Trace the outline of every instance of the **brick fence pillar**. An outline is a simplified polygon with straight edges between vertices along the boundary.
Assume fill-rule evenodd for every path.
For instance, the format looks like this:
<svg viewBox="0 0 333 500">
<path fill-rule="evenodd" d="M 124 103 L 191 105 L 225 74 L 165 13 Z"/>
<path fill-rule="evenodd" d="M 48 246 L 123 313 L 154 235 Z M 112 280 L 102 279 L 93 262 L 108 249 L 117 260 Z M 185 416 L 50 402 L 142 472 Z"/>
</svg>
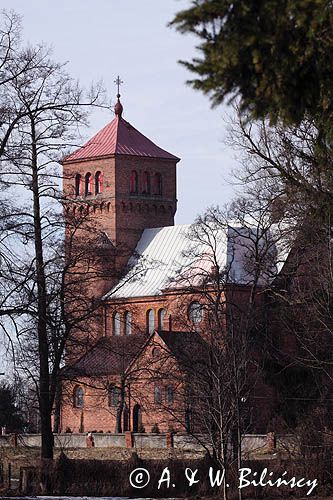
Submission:
<svg viewBox="0 0 333 500">
<path fill-rule="evenodd" d="M 169 432 L 167 433 L 166 434 L 166 447 L 169 448 L 173 448 L 174 446 L 174 444 L 173 433 Z"/>
<path fill-rule="evenodd" d="M 13 447 L 17 447 L 17 434 L 14 433 L 10 435 L 10 445 Z"/>
<path fill-rule="evenodd" d="M 270 432 L 268 433 L 267 434 L 267 443 L 266 441 L 267 449 L 268 453 L 272 453 L 275 451 L 276 447 L 276 440 L 274 432 Z"/>
<path fill-rule="evenodd" d="M 125 447 L 128 448 L 133 448 L 133 435 L 131 431 L 126 431 L 125 434 Z"/>
<path fill-rule="evenodd" d="M 92 433 L 89 432 L 86 437 L 86 447 L 89 448 L 94 447 L 95 445 L 94 440 L 94 436 L 93 438 Z"/>
<path fill-rule="evenodd" d="M 4 482 L 5 488 L 7 488 L 9 490 L 11 489 L 11 485 L 12 471 L 11 463 L 9 462 L 7 465 L 7 469 L 5 479 L 5 484 Z"/>
</svg>

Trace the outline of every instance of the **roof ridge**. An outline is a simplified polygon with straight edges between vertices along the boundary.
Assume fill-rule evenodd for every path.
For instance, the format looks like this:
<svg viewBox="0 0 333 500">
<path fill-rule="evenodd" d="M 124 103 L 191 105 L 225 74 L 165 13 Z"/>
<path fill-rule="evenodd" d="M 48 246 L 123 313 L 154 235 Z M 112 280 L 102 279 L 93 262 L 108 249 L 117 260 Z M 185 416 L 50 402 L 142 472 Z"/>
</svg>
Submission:
<svg viewBox="0 0 333 500">
<path fill-rule="evenodd" d="M 117 154 L 118 145 L 118 141 L 119 131 L 120 120 L 124 120 L 123 119 L 121 115 L 116 115 L 117 123 L 116 129 L 115 144 L 115 154 Z"/>
<path fill-rule="evenodd" d="M 161 230 L 165 229 L 167 230 L 183 228 L 189 228 L 193 225 L 189 223 L 185 223 L 183 224 L 176 224 L 165 226 L 151 227 L 147 227 L 142 231 L 145 231 L 150 230 L 148 231 L 155 230 Z"/>
</svg>

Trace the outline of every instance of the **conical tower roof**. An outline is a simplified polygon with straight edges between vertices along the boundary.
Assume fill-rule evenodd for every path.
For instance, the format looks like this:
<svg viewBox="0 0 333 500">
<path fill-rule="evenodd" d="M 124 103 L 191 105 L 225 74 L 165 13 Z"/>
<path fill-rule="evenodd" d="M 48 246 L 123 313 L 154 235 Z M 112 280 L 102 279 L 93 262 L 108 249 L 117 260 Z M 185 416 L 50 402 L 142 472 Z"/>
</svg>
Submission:
<svg viewBox="0 0 333 500">
<path fill-rule="evenodd" d="M 63 162 L 74 162 L 113 156 L 116 155 L 127 155 L 179 161 L 179 158 L 166 151 L 158 146 L 140 132 L 128 122 L 122 118 L 122 106 L 118 97 L 118 101 L 115 106 L 115 118 L 94 136 L 83 146 L 65 158 Z"/>
</svg>

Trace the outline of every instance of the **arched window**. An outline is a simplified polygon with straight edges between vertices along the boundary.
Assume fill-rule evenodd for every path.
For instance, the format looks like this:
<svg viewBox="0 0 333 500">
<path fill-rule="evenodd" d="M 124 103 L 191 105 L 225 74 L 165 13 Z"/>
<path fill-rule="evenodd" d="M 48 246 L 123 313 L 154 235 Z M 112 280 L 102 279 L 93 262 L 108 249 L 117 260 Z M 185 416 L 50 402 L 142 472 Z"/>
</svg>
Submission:
<svg viewBox="0 0 333 500">
<path fill-rule="evenodd" d="M 155 328 L 155 324 L 154 311 L 153 309 L 149 309 L 146 314 L 146 328 L 148 333 L 153 333 L 153 332 Z"/>
<path fill-rule="evenodd" d="M 131 194 L 137 194 L 138 192 L 138 175 L 135 169 L 131 173 L 131 177 L 130 190 Z"/>
<path fill-rule="evenodd" d="M 186 430 L 188 433 L 192 432 L 192 412 L 190 408 L 187 408 L 185 412 L 185 426 Z"/>
<path fill-rule="evenodd" d="M 103 175 L 102 172 L 98 171 L 95 174 L 95 193 L 96 195 L 102 193 L 103 187 L 102 183 L 102 179 Z"/>
<path fill-rule="evenodd" d="M 142 185 L 142 193 L 145 194 L 150 194 L 150 175 L 146 170 L 143 174 Z"/>
<path fill-rule="evenodd" d="M 113 333 L 114 335 L 119 336 L 121 332 L 121 321 L 120 314 L 117 312 L 116 312 L 113 317 Z"/>
<path fill-rule="evenodd" d="M 76 408 L 83 408 L 84 406 L 84 392 L 82 387 L 79 386 L 75 388 L 74 393 L 74 401 L 73 401 L 75 409 Z"/>
<path fill-rule="evenodd" d="M 160 173 L 155 173 L 154 180 L 154 194 L 158 195 L 162 195 L 162 177 Z"/>
<path fill-rule="evenodd" d="M 174 402 L 174 388 L 171 386 L 167 386 L 166 391 L 166 401 L 168 405 L 172 405 Z"/>
<path fill-rule="evenodd" d="M 194 324 L 199 324 L 202 320 L 203 313 L 202 309 L 202 305 L 198 302 L 197 301 L 193 301 L 189 306 L 188 311 L 188 317 L 190 321 Z"/>
<path fill-rule="evenodd" d="M 123 412 L 123 432 L 125 432 L 129 430 L 129 411 L 127 406 L 125 402 Z"/>
<path fill-rule="evenodd" d="M 154 391 L 154 400 L 155 404 L 159 404 L 159 406 L 162 402 L 162 391 L 160 386 L 155 386 Z"/>
<path fill-rule="evenodd" d="M 166 312 L 164 308 L 158 310 L 158 330 L 163 330 L 164 326 L 164 321 Z"/>
<path fill-rule="evenodd" d="M 132 331 L 131 333 L 132 326 L 131 321 L 131 313 L 127 311 L 126 313 L 125 311 L 125 335 L 131 335 Z"/>
<path fill-rule="evenodd" d="M 92 195 L 92 177 L 91 173 L 87 172 L 85 176 L 85 196 Z"/>
<path fill-rule="evenodd" d="M 82 193 L 82 181 L 81 176 L 80 174 L 76 174 L 75 179 L 75 194 L 76 196 L 80 196 Z"/>
<path fill-rule="evenodd" d="M 120 403 L 121 399 L 121 389 L 117 387 L 112 387 L 109 389 L 108 398 L 108 402 L 109 406 L 113 407 L 117 407 Z"/>
<path fill-rule="evenodd" d="M 158 347 L 154 347 L 152 350 L 152 355 L 154 358 L 158 358 L 160 355 L 160 349 Z"/>
</svg>

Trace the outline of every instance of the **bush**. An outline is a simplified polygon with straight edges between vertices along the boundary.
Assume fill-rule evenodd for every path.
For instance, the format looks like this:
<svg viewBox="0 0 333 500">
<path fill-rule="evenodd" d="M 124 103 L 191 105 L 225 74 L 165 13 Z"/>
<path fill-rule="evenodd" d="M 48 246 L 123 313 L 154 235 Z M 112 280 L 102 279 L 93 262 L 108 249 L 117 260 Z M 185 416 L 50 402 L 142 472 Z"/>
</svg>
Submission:
<svg viewBox="0 0 333 500">
<path fill-rule="evenodd" d="M 55 463 L 44 466 L 43 469 L 33 469 L 29 484 L 29 495 L 36 495 L 41 493 L 41 481 L 45 487 L 43 494 L 58 496 L 79 496 L 149 498 L 170 498 L 170 490 L 164 482 L 158 490 L 158 482 L 164 469 L 168 466 L 172 483 L 176 485 L 172 490 L 172 497 L 200 498 L 207 497 L 211 498 L 216 495 L 221 499 L 221 488 L 211 487 L 208 478 L 209 466 L 219 470 L 218 465 L 214 463 L 207 454 L 203 459 L 165 460 L 143 460 L 134 452 L 129 460 L 120 462 L 116 460 L 88 460 L 68 459 L 63 453 Z M 320 493 L 332 491 L 332 478 L 320 476 L 318 470 L 309 471 L 300 460 L 275 460 L 263 460 L 257 461 L 249 460 L 243 462 L 242 466 L 249 468 L 259 476 L 264 468 L 272 471 L 275 477 L 280 476 L 282 472 L 288 470 L 288 477 L 317 477 L 320 482 Z M 285 486 L 278 488 L 248 486 L 246 490 L 246 498 L 254 499 L 259 498 L 288 498 L 301 495 L 303 499 L 306 495 L 305 488 L 296 492 Z M 144 468 L 149 471 L 151 480 L 147 486 L 139 490 L 132 487 L 129 482 L 129 475 L 137 468 Z M 233 464 L 228 473 L 227 481 L 230 485 L 229 494 L 229 499 L 234 500 L 238 499 L 238 473 L 237 464 Z M 188 481 L 184 481 L 184 472 L 186 468 L 199 469 L 196 478 L 200 479 L 199 483 L 189 486 Z M 326 468 L 330 465 L 327 461 Z"/>
<path fill-rule="evenodd" d="M 40 478 L 43 474 L 43 483 L 49 488 L 44 494 L 59 496 L 84 496 L 144 498 L 165 498 L 170 496 L 170 491 L 165 485 L 158 489 L 157 485 L 164 468 L 168 467 L 173 481 L 177 486 L 171 490 L 173 495 L 187 497 L 195 495 L 201 498 L 209 493 L 210 497 L 214 493 L 204 480 L 190 488 L 188 482 L 184 480 L 184 470 L 188 467 L 198 470 L 199 477 L 208 477 L 208 468 L 210 463 L 207 459 L 201 460 L 143 460 L 134 452 L 129 460 L 121 462 L 114 460 L 92 460 L 68 459 L 63 453 L 50 468 L 36 470 L 34 479 L 35 490 L 31 494 L 40 494 Z M 137 468 L 145 468 L 150 472 L 151 480 L 147 486 L 139 490 L 132 487 L 129 482 L 129 475 Z"/>
</svg>

